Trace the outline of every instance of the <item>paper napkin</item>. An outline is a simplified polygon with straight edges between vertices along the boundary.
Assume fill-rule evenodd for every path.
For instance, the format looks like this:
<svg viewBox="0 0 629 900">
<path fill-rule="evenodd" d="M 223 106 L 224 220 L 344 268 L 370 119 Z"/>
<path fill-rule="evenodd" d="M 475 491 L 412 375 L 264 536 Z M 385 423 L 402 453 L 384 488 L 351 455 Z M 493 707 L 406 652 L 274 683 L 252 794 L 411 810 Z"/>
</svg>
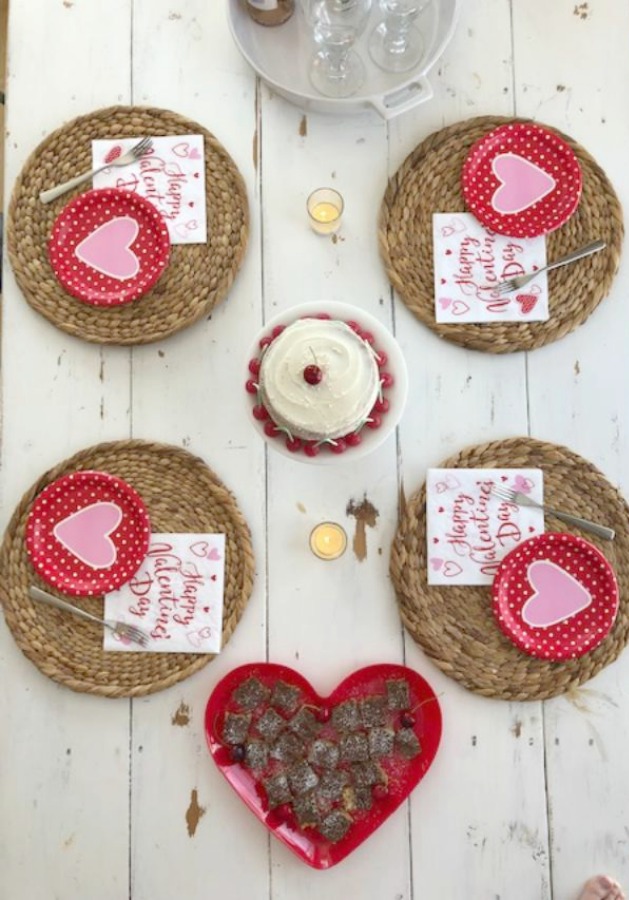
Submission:
<svg viewBox="0 0 629 900">
<path fill-rule="evenodd" d="M 93 177 L 93 188 L 120 188 L 136 192 L 150 201 L 165 218 L 172 244 L 206 243 L 207 232 L 203 135 L 179 135 L 172 136 L 154 137 L 152 149 L 138 160 L 124 167 L 111 167 Z M 116 140 L 92 140 L 92 160 L 94 169 L 104 164 L 111 153 L 117 150 L 124 153 L 138 142 L 138 138 L 127 138 Z"/>
<path fill-rule="evenodd" d="M 544 272 L 521 290 L 501 296 L 491 287 L 506 279 L 529 273 L 546 265 L 546 246 L 544 236 L 529 239 L 508 237 L 494 233 L 485 227 L 470 213 L 435 213 L 433 217 L 433 233 L 435 292 L 435 313 L 437 323 L 508 321 L 545 321 L 549 318 L 547 276 Z"/>
<path fill-rule="evenodd" d="M 543 503 L 543 472 L 537 469 L 429 469 L 427 476 L 427 547 L 428 585 L 460 584 L 475 585 L 490 584 L 493 580 L 500 562 L 517 544 L 545 531 L 543 510 L 506 503 L 490 493 L 494 485 L 522 492 L 534 500 Z"/>
<path fill-rule="evenodd" d="M 131 581 L 118 590 L 105 595 L 105 617 L 137 626 L 150 637 L 145 647 L 122 639 L 107 629 L 104 638 L 104 649 L 113 651 L 217 653 L 221 648 L 224 578 L 225 534 L 178 534 L 156 533 L 151 535 L 149 550 L 142 565 Z"/>
</svg>

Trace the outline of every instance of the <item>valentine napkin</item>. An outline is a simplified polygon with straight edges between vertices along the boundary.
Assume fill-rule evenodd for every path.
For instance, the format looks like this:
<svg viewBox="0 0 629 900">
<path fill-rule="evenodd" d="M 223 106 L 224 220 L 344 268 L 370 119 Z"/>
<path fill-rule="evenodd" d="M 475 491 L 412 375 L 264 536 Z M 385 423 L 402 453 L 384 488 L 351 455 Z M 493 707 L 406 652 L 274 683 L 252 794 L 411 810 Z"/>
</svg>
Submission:
<svg viewBox="0 0 629 900">
<path fill-rule="evenodd" d="M 136 192 L 150 201 L 162 215 L 166 221 L 172 244 L 206 243 L 207 231 L 203 135 L 179 135 L 174 136 L 154 137 L 152 149 L 138 160 L 124 167 L 110 167 L 93 177 L 93 188 L 119 188 Z M 104 165 L 114 155 L 119 156 L 138 143 L 138 137 L 114 140 L 92 140 L 92 160 L 94 168 Z"/>
<path fill-rule="evenodd" d="M 470 213 L 435 213 L 433 217 L 433 233 L 436 321 L 440 323 L 465 322 L 522 321 L 545 321 L 549 318 L 547 275 L 543 273 L 519 291 L 501 295 L 493 288 L 501 281 L 534 271 L 546 265 L 546 246 L 544 236 L 529 239 L 508 237 L 494 233 L 485 227 Z"/>
<path fill-rule="evenodd" d="M 544 516 L 542 510 L 513 504 L 500 499 L 491 493 L 493 485 L 522 492 L 535 501 L 543 502 L 543 472 L 537 469 L 429 469 L 427 476 L 427 544 L 428 584 L 456 584 L 479 585 L 492 583 L 500 562 L 513 547 L 525 540 L 544 531 Z"/>
<path fill-rule="evenodd" d="M 150 637 L 145 647 L 124 640 L 107 629 L 104 636 L 104 650 L 163 652 L 218 653 L 221 648 L 224 578 L 225 534 L 178 534 L 156 533 L 151 535 L 149 550 L 143 564 L 131 580 L 120 589 L 105 595 L 105 618 L 120 621 L 137 626 Z"/>
</svg>

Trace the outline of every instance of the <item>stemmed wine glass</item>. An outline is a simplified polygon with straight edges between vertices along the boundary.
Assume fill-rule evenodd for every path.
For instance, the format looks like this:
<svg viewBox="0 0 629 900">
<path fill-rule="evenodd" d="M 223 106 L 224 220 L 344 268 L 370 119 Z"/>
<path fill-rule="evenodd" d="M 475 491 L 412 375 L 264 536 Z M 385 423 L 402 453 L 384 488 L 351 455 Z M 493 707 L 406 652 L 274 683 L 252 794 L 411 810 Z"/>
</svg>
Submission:
<svg viewBox="0 0 629 900">
<path fill-rule="evenodd" d="M 379 67 L 387 71 L 400 72 L 406 71 L 419 64 L 424 48 L 423 41 L 420 33 L 413 23 L 417 16 L 427 8 L 432 0 L 380 0 L 380 9 L 385 17 L 371 34 L 369 42 L 369 52 L 372 59 Z"/>
<path fill-rule="evenodd" d="M 317 49 L 310 65 L 310 79 L 315 89 L 326 97 L 341 98 L 354 94 L 363 84 L 365 76 L 364 64 L 352 47 L 355 41 L 365 28 L 373 0 L 303 0 L 306 19 L 311 28 Z"/>
</svg>

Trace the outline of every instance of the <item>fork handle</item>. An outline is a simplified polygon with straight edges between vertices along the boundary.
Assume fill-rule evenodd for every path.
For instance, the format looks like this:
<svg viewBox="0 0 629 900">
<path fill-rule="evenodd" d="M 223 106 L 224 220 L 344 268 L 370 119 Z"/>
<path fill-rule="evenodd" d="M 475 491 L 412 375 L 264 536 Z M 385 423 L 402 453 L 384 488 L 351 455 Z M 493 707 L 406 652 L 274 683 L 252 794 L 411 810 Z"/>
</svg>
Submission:
<svg viewBox="0 0 629 900">
<path fill-rule="evenodd" d="M 561 258 L 547 265 L 545 268 L 548 272 L 553 269 L 573 262 L 582 258 L 598 252 L 606 248 L 606 242 L 602 240 L 597 240 L 585 246 L 568 254 Z"/>
<path fill-rule="evenodd" d="M 566 523 L 577 526 L 582 530 L 593 534 L 605 540 L 614 540 L 615 536 L 615 530 L 584 519 L 555 509 L 544 504 L 545 512 Z"/>
<path fill-rule="evenodd" d="M 42 203 L 47 204 L 53 201 L 68 191 L 91 179 L 96 174 L 101 171 L 105 166 L 86 172 L 48 190 L 42 191 L 39 195 L 39 199 Z"/>
<path fill-rule="evenodd" d="M 71 613 L 86 620 L 110 627 L 108 623 L 101 619 L 82 609 L 59 598 L 54 595 L 35 586 L 29 586 L 29 594 L 32 599 L 36 600 Z"/>
</svg>

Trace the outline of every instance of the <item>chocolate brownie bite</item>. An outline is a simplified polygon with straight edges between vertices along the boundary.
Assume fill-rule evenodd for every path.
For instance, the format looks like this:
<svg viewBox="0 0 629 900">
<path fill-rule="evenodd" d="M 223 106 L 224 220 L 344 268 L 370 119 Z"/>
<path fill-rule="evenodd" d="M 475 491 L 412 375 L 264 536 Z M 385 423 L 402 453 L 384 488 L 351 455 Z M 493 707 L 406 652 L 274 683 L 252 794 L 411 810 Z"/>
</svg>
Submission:
<svg viewBox="0 0 629 900">
<path fill-rule="evenodd" d="M 288 772 L 288 779 L 291 790 L 294 795 L 300 796 L 311 790 L 317 786 L 319 782 L 319 778 L 316 773 L 307 762 L 303 761 L 292 767 Z"/>
<path fill-rule="evenodd" d="M 396 734 L 395 739 L 395 744 L 397 749 L 400 754 L 407 759 L 412 759 L 421 753 L 421 745 L 413 729 L 411 728 L 400 728 Z"/>
<path fill-rule="evenodd" d="M 226 713 L 222 730 L 222 739 L 226 744 L 235 745 L 244 743 L 246 739 L 251 721 L 251 714 Z"/>
<path fill-rule="evenodd" d="M 262 741 L 252 740 L 245 745 L 245 754 L 244 765 L 248 768 L 258 770 L 263 770 L 268 765 L 269 751 L 267 744 Z"/>
<path fill-rule="evenodd" d="M 360 704 L 362 722 L 365 728 L 371 728 L 384 725 L 386 722 L 386 714 L 387 698 L 383 695 L 379 696 L 367 697 L 362 700 Z"/>
<path fill-rule="evenodd" d="M 372 792 L 370 787 L 365 787 L 347 786 L 343 792 L 343 805 L 348 812 L 359 811 L 367 811 L 371 809 L 373 802 Z"/>
<path fill-rule="evenodd" d="M 287 778 L 284 773 L 279 773 L 262 781 L 267 797 L 269 808 L 274 808 L 282 804 L 290 802 L 292 798 Z"/>
<path fill-rule="evenodd" d="M 300 827 L 305 828 L 311 827 L 317 824 L 320 819 L 320 814 L 316 798 L 313 792 L 311 791 L 295 799 L 293 806 Z"/>
<path fill-rule="evenodd" d="M 310 747 L 308 758 L 309 762 L 316 766 L 326 769 L 334 769 L 338 764 L 340 755 L 340 751 L 338 746 L 335 742 L 323 739 L 316 739 Z"/>
<path fill-rule="evenodd" d="M 371 761 L 354 764 L 351 768 L 351 776 L 353 785 L 357 787 L 370 787 L 376 784 L 385 784 L 387 780 L 386 774 L 379 764 Z"/>
<path fill-rule="evenodd" d="M 274 741 L 284 728 L 286 724 L 285 719 L 281 716 L 273 709 L 269 707 L 257 721 L 255 727 L 259 734 L 266 740 L 270 742 Z"/>
<path fill-rule="evenodd" d="M 360 762 L 369 760 L 369 744 L 367 734 L 361 732 L 342 736 L 340 744 L 341 759 L 345 762 Z"/>
<path fill-rule="evenodd" d="M 299 705 L 301 697 L 301 691 L 296 687 L 282 681 L 278 681 L 274 686 L 271 696 L 270 702 L 272 706 L 287 714 L 293 714 Z"/>
<path fill-rule="evenodd" d="M 349 815 L 339 810 L 332 810 L 322 821 L 318 826 L 318 830 L 320 834 L 332 843 L 340 841 L 346 834 L 351 824 L 351 819 Z"/>
<path fill-rule="evenodd" d="M 324 773 L 321 778 L 315 792 L 318 799 L 322 805 L 328 805 L 338 800 L 342 797 L 343 791 L 349 780 L 347 773 L 341 769 Z"/>
<path fill-rule="evenodd" d="M 278 738 L 272 746 L 270 754 L 272 758 L 284 763 L 290 764 L 299 760 L 303 760 L 305 756 L 305 746 L 298 736 L 289 732 L 283 732 Z"/>
<path fill-rule="evenodd" d="M 289 722 L 289 728 L 296 734 L 305 741 L 313 739 L 319 732 L 321 726 L 313 712 L 304 706 Z"/>
<path fill-rule="evenodd" d="M 395 734 L 392 729 L 384 727 L 375 727 L 370 730 L 368 735 L 369 743 L 369 754 L 371 758 L 380 758 L 389 755 L 393 752 Z"/>
<path fill-rule="evenodd" d="M 356 700 L 351 699 L 341 703 L 333 709 L 331 719 L 333 727 L 340 732 L 354 731 L 361 727 L 361 723 L 360 710 Z"/>
<path fill-rule="evenodd" d="M 387 700 L 387 705 L 390 710 L 405 710 L 409 708 L 410 704 L 410 695 L 408 683 L 404 679 L 386 680 Z"/>
<path fill-rule="evenodd" d="M 238 703 L 240 707 L 249 711 L 254 709 L 267 699 L 270 691 L 255 677 L 250 677 L 239 685 L 233 694 L 233 699 Z"/>
</svg>

